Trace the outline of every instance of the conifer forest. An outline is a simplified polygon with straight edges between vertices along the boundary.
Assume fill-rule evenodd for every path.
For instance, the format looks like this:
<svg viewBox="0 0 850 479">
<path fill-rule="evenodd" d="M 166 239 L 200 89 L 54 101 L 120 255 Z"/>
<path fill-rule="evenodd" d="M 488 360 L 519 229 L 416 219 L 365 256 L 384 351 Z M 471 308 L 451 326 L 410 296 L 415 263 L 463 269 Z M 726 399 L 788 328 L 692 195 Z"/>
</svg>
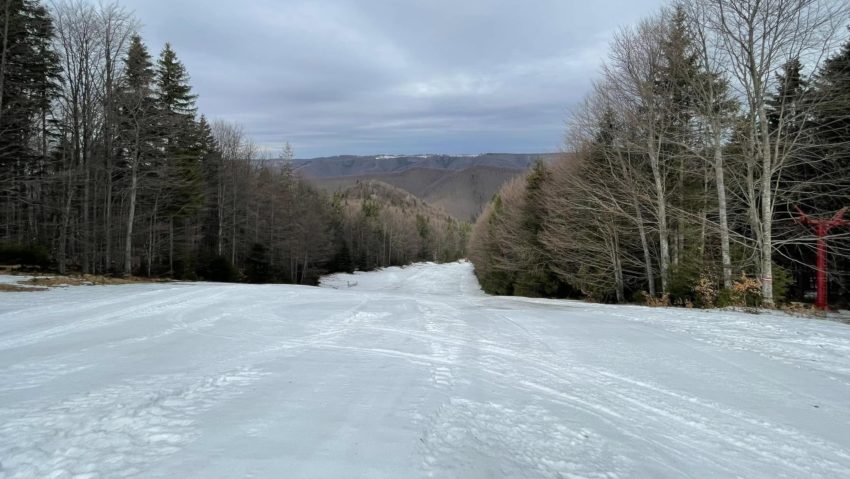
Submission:
<svg viewBox="0 0 850 479">
<path fill-rule="evenodd" d="M 322 192 L 294 173 L 293 150 L 288 146 L 277 153 L 260 150 L 237 123 L 208 119 L 198 112 L 189 73 L 169 43 L 156 55 L 139 35 L 140 22 L 118 3 L 94 3 L 76 0 L 47 3 L 36 0 L 7 0 L 0 15 L 3 37 L 0 61 L 0 263 L 52 269 L 62 274 L 69 272 L 216 280 L 313 284 L 322 273 L 405 264 L 415 261 L 449 261 L 463 257 L 468 226 L 401 193 L 367 185 L 332 194 Z"/>
</svg>

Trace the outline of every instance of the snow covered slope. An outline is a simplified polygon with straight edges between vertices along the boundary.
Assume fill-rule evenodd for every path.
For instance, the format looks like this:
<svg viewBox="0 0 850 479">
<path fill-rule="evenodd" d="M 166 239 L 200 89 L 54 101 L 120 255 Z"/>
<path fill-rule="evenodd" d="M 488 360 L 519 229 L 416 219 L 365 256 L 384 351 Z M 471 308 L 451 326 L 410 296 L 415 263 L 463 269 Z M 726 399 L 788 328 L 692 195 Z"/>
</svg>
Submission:
<svg viewBox="0 0 850 479">
<path fill-rule="evenodd" d="M 70 288 L 34 293 L 6 293 L 0 296 L 0 478 L 192 478 L 636 477 L 850 477 L 850 326 L 779 316 L 604 306 L 572 302 L 487 297 L 480 292 L 467 263 L 445 265 L 424 265 L 328 279 L 324 288 L 206 284 L 159 284 Z"/>
</svg>

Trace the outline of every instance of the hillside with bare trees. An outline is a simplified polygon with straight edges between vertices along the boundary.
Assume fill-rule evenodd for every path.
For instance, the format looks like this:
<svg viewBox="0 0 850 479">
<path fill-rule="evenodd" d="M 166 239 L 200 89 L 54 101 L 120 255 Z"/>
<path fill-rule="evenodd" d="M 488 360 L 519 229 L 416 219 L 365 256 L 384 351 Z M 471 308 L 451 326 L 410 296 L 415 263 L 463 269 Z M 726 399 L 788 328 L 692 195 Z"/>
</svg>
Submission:
<svg viewBox="0 0 850 479">
<path fill-rule="evenodd" d="M 209 121 L 199 113 L 188 70 L 168 43 L 155 59 L 138 33 L 140 22 L 119 4 L 98 4 L 74 0 L 53 2 L 49 9 L 38 0 L 8 1 L 0 13 L 3 39 L 0 54 L 0 263 L 65 273 L 159 276 L 186 279 L 314 284 L 322 273 L 402 264 L 419 259 L 450 261 L 463 256 L 462 225 L 420 205 L 406 211 L 380 192 L 364 200 L 330 196 L 296 174 L 289 145 L 274 158 L 251 140 L 240 125 L 223 120 Z"/>
<path fill-rule="evenodd" d="M 608 58 L 591 94 L 571 117 L 567 145 L 579 159 L 538 166 L 525 178 L 507 185 L 474 226 L 469 253 L 484 288 L 497 293 L 543 296 L 572 295 L 605 301 L 708 306 L 733 304 L 766 306 L 809 298 L 814 291 L 816 234 L 801 221 L 801 211 L 815 218 L 829 218 L 850 205 L 850 122 L 850 72 L 849 7 L 845 2 L 814 0 L 773 0 L 758 2 L 731 0 L 685 0 L 635 25 L 622 28 L 611 43 Z M 850 231 L 835 228 L 829 233 L 829 289 L 834 303 L 850 302 Z"/>
<path fill-rule="evenodd" d="M 367 181 L 358 183 L 334 195 L 334 206 L 339 209 L 342 220 L 341 231 L 343 243 L 353 265 L 360 270 L 370 270 L 378 267 L 399 266 L 421 261 L 448 262 L 464 257 L 469 233 L 469 225 L 452 217 L 440 210 L 433 207 L 405 191 L 377 181 Z"/>
<path fill-rule="evenodd" d="M 423 155 L 413 156 L 391 155 L 367 156 L 349 156 L 296 161 L 297 171 L 327 191 L 336 192 L 362 181 L 380 181 L 404 190 L 436 207 L 440 208 L 459 220 L 473 222 L 497 192 L 505 183 L 523 174 L 538 160 L 552 162 L 558 154 L 482 154 L 461 156 L 441 155 Z"/>
</svg>

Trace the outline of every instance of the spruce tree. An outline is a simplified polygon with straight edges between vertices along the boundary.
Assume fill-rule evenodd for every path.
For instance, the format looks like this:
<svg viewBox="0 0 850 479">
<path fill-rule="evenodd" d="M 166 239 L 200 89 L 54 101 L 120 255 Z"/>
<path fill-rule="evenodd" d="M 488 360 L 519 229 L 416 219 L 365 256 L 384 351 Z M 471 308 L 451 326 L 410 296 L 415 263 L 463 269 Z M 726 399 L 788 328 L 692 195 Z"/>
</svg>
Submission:
<svg viewBox="0 0 850 479">
<path fill-rule="evenodd" d="M 697 210 L 701 205 L 704 177 L 699 174 L 703 171 L 701 161 L 689 152 L 697 148 L 699 137 L 694 134 L 693 121 L 695 116 L 698 95 L 695 89 L 695 80 L 704 74 L 689 31 L 687 17 L 682 6 L 676 6 L 668 21 L 666 33 L 661 43 L 664 59 L 659 77 L 659 92 L 664 98 L 665 104 L 662 113 L 666 127 L 666 139 L 662 149 L 669 170 L 667 190 L 670 194 L 670 221 L 671 269 L 668 279 L 670 284 L 691 281 L 699 274 L 699 265 L 685 266 L 687 260 L 701 260 L 696 251 L 699 241 L 695 238 L 694 225 L 689 224 L 690 217 L 682 212 Z"/>
<path fill-rule="evenodd" d="M 149 53 L 140 36 L 136 35 L 132 38 L 125 62 L 125 77 L 118 96 L 118 117 L 120 125 L 120 143 L 122 151 L 122 166 L 126 177 L 128 200 L 124 245 L 124 256 L 123 271 L 125 275 L 131 274 L 133 255 L 132 243 L 137 205 L 141 184 L 151 172 L 153 165 L 161 150 L 161 144 L 157 126 L 159 117 L 154 90 L 154 72 Z"/>
<path fill-rule="evenodd" d="M 802 116 L 804 110 L 803 102 L 807 101 L 806 95 L 809 88 L 808 82 L 803 75 L 803 66 L 798 58 L 793 58 L 784 64 L 782 70 L 776 74 L 776 91 L 768 101 L 768 119 L 770 131 L 781 136 L 792 136 L 798 133 L 802 127 L 802 123 L 808 119 Z"/>
<path fill-rule="evenodd" d="M 813 83 L 812 101 L 816 102 L 814 123 L 815 124 L 813 141 L 815 145 L 812 155 L 821 167 L 823 181 L 819 182 L 819 192 L 814 203 L 819 209 L 833 210 L 850 205 L 850 128 L 850 73 L 850 40 L 848 40 L 836 54 L 828 59 L 815 77 Z"/>
<path fill-rule="evenodd" d="M 540 238 L 545 219 L 544 214 L 543 198 L 545 185 L 550 179 L 551 173 L 542 161 L 537 161 L 526 179 L 525 192 L 525 203 L 522 214 L 521 235 L 521 242 L 527 246 L 523 252 L 521 261 L 525 265 L 517 274 L 514 293 L 521 296 L 540 297 L 548 297 L 557 296 L 562 288 L 560 282 L 541 253 L 543 249 Z"/>
<path fill-rule="evenodd" d="M 194 119 L 197 110 L 196 105 L 197 95 L 192 94 L 189 83 L 189 77 L 184 65 L 180 62 L 170 44 L 166 43 L 158 60 L 156 70 L 159 102 L 163 109 L 173 114 L 187 118 Z"/>
<path fill-rule="evenodd" d="M 169 221 L 169 234 L 168 269 L 170 274 L 182 277 L 195 268 L 190 263 L 193 230 L 187 220 L 195 215 L 203 205 L 204 183 L 202 159 L 204 152 L 200 137 L 203 133 L 195 121 L 197 95 L 192 94 L 188 74 L 170 44 L 166 43 L 156 66 L 157 103 L 161 114 L 161 125 L 164 144 L 164 164 L 161 170 L 165 202 L 164 209 Z"/>
<path fill-rule="evenodd" d="M 162 134 L 165 144 L 165 181 L 169 192 L 170 206 L 168 214 L 175 218 L 180 218 L 192 215 L 202 206 L 203 196 L 203 182 L 202 157 L 204 153 L 201 135 L 210 135 L 209 131 L 203 132 L 195 121 L 196 108 L 195 103 L 197 96 L 191 93 L 188 75 L 184 66 L 179 60 L 170 45 L 166 44 L 157 63 L 156 72 L 156 86 L 158 97 L 158 108 L 162 114 L 161 121 Z"/>
<path fill-rule="evenodd" d="M 21 242 L 34 242 L 38 224 L 33 224 L 34 214 L 28 210 L 38 203 L 37 178 L 43 174 L 47 157 L 48 131 L 48 112 L 56 94 L 61 70 L 58 57 L 52 46 L 54 31 L 51 17 L 42 4 L 35 0 L 7 0 L 0 10 L 0 204 L 2 208 L 2 234 L 5 239 Z"/>
</svg>

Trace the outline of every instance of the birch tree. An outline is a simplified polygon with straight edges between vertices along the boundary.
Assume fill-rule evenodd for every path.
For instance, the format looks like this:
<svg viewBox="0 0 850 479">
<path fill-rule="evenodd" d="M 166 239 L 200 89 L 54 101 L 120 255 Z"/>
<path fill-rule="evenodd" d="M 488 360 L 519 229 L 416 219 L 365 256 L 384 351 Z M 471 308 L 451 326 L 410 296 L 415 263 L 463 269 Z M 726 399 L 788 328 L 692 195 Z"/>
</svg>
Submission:
<svg viewBox="0 0 850 479">
<path fill-rule="evenodd" d="M 752 173 L 748 178 L 747 198 L 759 252 L 763 300 L 768 307 L 774 305 L 773 288 L 773 258 L 774 246 L 773 229 L 777 200 L 776 195 L 777 181 L 803 137 L 783 138 L 785 134 L 781 129 L 771 130 L 768 123 L 768 104 L 775 79 L 774 75 L 785 63 L 794 58 L 803 59 L 815 70 L 840 40 L 838 35 L 846 25 L 849 7 L 845 2 L 824 0 L 703 0 L 706 10 L 705 23 L 718 38 L 735 85 L 746 104 L 748 113 L 745 129 L 748 146 L 744 151 Z"/>
</svg>

